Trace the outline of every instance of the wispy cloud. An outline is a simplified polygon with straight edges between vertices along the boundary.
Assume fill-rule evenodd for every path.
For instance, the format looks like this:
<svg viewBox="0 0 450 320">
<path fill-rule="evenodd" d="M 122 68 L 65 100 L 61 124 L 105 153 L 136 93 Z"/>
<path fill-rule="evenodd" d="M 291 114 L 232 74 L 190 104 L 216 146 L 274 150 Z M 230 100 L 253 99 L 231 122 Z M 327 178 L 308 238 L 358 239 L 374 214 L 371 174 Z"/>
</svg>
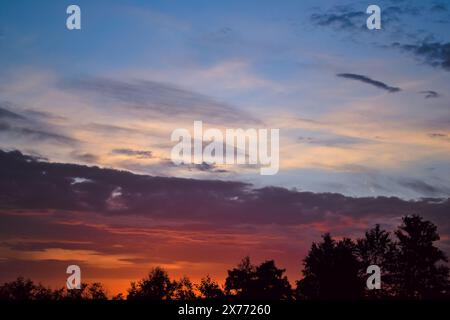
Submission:
<svg viewBox="0 0 450 320">
<path fill-rule="evenodd" d="M 351 8 L 347 6 L 336 6 L 326 12 L 322 13 L 315 13 L 311 15 L 311 21 L 315 24 L 321 26 L 330 26 L 338 29 L 355 30 L 364 26 L 365 22 L 365 15 L 363 11 L 358 11 Z"/>
<path fill-rule="evenodd" d="M 397 42 L 392 44 L 392 48 L 398 48 L 404 51 L 412 53 L 423 61 L 423 62 L 432 66 L 441 68 L 447 71 L 450 71 L 450 42 L 431 42 L 424 41 L 414 44 L 402 44 Z"/>
<path fill-rule="evenodd" d="M 124 155 L 132 157 L 135 157 L 139 159 L 151 158 L 154 156 L 153 155 L 152 151 L 146 150 L 134 150 L 125 148 L 121 148 L 119 149 L 114 149 L 111 151 L 113 154 Z"/>
<path fill-rule="evenodd" d="M 17 106 L 8 102 L 2 102 L 0 105 L 0 135 L 5 135 L 9 138 L 20 139 L 24 138 L 35 141 L 46 141 L 60 144 L 71 145 L 75 145 L 78 141 L 78 140 L 67 135 L 58 132 L 48 123 L 44 121 L 36 121 L 26 116 L 14 111 L 8 110 L 13 108 L 17 109 Z"/>
<path fill-rule="evenodd" d="M 146 116 L 150 117 L 156 114 L 178 118 L 208 119 L 208 121 L 216 123 L 219 121 L 240 122 L 244 121 L 251 122 L 260 122 L 256 118 L 227 104 L 205 95 L 181 88 L 171 84 L 147 80 L 126 81 L 103 78 L 84 77 L 65 81 L 62 87 L 67 90 L 88 93 L 94 96 L 109 99 L 110 102 L 120 103 L 126 105 L 128 111 L 133 110 L 141 116 Z M 105 107 L 111 108 L 111 103 L 106 103 Z"/>
<path fill-rule="evenodd" d="M 426 90 L 424 91 L 419 92 L 423 94 L 424 94 L 424 95 L 426 99 L 431 98 L 436 98 L 441 96 L 435 91 L 430 90 Z"/>
</svg>

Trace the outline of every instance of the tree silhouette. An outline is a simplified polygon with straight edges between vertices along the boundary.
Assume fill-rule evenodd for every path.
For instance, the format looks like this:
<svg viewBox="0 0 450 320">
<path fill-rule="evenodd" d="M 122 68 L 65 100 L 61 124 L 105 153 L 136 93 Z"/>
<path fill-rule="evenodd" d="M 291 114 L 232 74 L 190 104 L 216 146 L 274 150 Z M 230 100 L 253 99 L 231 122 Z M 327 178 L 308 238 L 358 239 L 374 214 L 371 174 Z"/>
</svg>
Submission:
<svg viewBox="0 0 450 320">
<path fill-rule="evenodd" d="M 370 298 L 380 298 L 394 295 L 394 277 L 391 271 L 394 269 L 398 252 L 396 245 L 390 238 L 390 233 L 380 228 L 378 224 L 375 227 L 365 232 L 365 237 L 357 240 L 357 255 L 361 263 L 360 277 L 363 279 L 367 278 L 367 267 L 371 265 L 376 265 L 380 267 L 382 272 L 382 286 L 380 290 L 366 290 L 365 295 Z"/>
<path fill-rule="evenodd" d="M 51 300 L 53 296 L 51 289 L 43 287 L 41 284 L 35 285 L 32 280 L 23 278 L 24 277 L 18 277 L 17 279 L 11 282 L 4 283 L 0 288 L 0 300 Z"/>
<path fill-rule="evenodd" d="M 364 287 L 362 279 L 359 277 L 360 263 L 356 257 L 356 245 L 349 239 L 344 239 L 340 241 L 334 241 L 329 234 L 325 234 L 321 243 L 313 243 L 309 252 L 304 261 L 303 279 L 297 282 L 297 287 L 296 291 L 298 299 L 357 299 L 363 296 Z"/>
<path fill-rule="evenodd" d="M 247 297 L 251 295 L 252 288 L 251 283 L 255 268 L 251 263 L 249 258 L 247 255 L 238 265 L 238 267 L 228 271 L 228 276 L 225 282 L 225 291 L 229 296 L 230 294 L 242 297 Z"/>
<path fill-rule="evenodd" d="M 174 299 L 183 300 L 192 300 L 196 299 L 196 296 L 194 292 L 194 286 L 188 277 L 185 276 L 178 281 L 174 281 L 173 285 L 174 289 Z"/>
<path fill-rule="evenodd" d="M 449 268 L 441 263 L 448 262 L 448 260 L 444 253 L 434 245 L 434 242 L 440 239 L 435 225 L 429 221 L 424 221 L 422 217 L 415 215 L 410 216 L 405 216 L 402 220 L 402 224 L 395 233 L 398 239 L 398 245 L 399 251 L 396 260 L 396 266 L 393 271 L 395 275 L 396 290 L 399 297 L 404 298 L 421 298 L 426 299 L 439 298 L 449 294 L 449 282 L 448 278 L 449 274 Z"/>
<path fill-rule="evenodd" d="M 200 284 L 197 285 L 197 288 L 200 293 L 202 298 L 208 299 L 212 299 L 223 298 L 224 294 L 217 282 L 211 279 L 209 275 L 207 275 L 207 276 L 201 279 Z"/>
<path fill-rule="evenodd" d="M 80 289 L 70 289 L 70 290 L 65 287 L 58 290 L 53 291 L 53 299 L 56 300 L 107 300 L 108 296 L 106 291 L 101 283 L 95 282 L 96 283 L 89 284 L 85 283 L 81 283 Z"/>
<path fill-rule="evenodd" d="M 249 299 L 271 299 L 275 300 L 288 299 L 292 299 L 292 291 L 291 286 L 286 276 L 282 276 L 286 269 L 277 269 L 273 260 L 266 261 L 257 266 L 252 265 L 249 257 L 245 257 L 238 266 L 239 267 L 228 271 L 228 276 L 225 283 L 225 289 L 227 293 L 232 294 L 240 298 Z"/>
<path fill-rule="evenodd" d="M 260 264 L 256 269 L 255 275 L 256 279 L 255 284 L 257 295 L 256 293 L 257 298 L 262 299 L 271 299 L 282 300 L 291 299 L 293 296 L 292 288 L 286 276 L 282 276 L 286 269 L 278 269 L 275 265 L 274 260 L 269 260 Z"/>
<path fill-rule="evenodd" d="M 35 285 L 32 280 L 19 277 L 14 281 L 6 283 L 0 286 L 0 300 L 107 300 L 107 292 L 100 283 L 94 283 L 90 284 L 82 283 L 80 289 L 69 290 L 65 288 L 54 290 L 45 287 L 40 284 Z"/>
<path fill-rule="evenodd" d="M 150 300 L 168 300 L 172 299 L 174 292 L 175 288 L 175 284 L 171 281 L 166 271 L 159 267 L 155 267 L 150 271 L 149 275 L 145 278 L 136 283 L 134 282 L 131 283 L 131 287 L 128 291 L 127 300 L 141 300 L 145 299 Z"/>
</svg>

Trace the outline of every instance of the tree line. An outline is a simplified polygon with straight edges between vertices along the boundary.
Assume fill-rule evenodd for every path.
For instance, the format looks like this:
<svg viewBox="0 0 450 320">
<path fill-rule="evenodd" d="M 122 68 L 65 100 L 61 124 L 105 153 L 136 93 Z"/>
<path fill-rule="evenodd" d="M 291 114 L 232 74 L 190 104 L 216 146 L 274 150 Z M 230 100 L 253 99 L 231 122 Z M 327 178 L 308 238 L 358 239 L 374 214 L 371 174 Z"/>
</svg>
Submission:
<svg viewBox="0 0 450 320">
<path fill-rule="evenodd" d="M 303 262 L 303 277 L 292 286 L 285 274 L 285 270 L 277 267 L 274 260 L 267 260 L 258 265 L 253 264 L 249 257 L 245 257 L 238 265 L 230 270 L 222 286 L 208 275 L 195 285 L 187 276 L 173 281 L 162 267 L 154 267 L 144 279 L 131 283 L 126 295 L 121 293 L 110 298 L 114 300 L 183 300 L 206 299 L 257 299 L 280 300 L 349 299 L 450 299 L 450 287 L 448 261 L 447 257 L 434 243 L 440 239 L 436 225 L 417 215 L 403 217 L 401 225 L 392 233 L 384 230 L 378 225 L 365 232 L 364 237 L 354 240 L 347 238 L 336 240 L 329 234 L 323 234 L 321 241 L 313 243 Z M 40 284 L 35 284 L 32 280 L 19 277 L 15 281 L 4 283 L 0 288 L 0 299 L 5 300 L 105 300 L 109 298 L 102 283 L 82 284 L 81 289 L 69 290 L 65 288 L 53 290 Z M 366 286 L 367 266 L 376 264 L 381 268 L 381 290 L 368 290 Z"/>
</svg>

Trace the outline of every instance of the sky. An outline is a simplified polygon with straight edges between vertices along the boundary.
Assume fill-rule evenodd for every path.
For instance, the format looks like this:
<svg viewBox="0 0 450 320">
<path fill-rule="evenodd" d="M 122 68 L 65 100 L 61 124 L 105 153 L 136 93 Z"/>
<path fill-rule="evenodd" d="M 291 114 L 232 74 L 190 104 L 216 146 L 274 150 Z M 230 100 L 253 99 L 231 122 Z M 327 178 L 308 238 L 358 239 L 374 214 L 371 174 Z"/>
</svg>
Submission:
<svg viewBox="0 0 450 320">
<path fill-rule="evenodd" d="M 81 261 L 86 267 L 87 279 L 102 279 L 114 291 L 123 290 L 130 279 L 141 277 L 150 266 L 160 264 L 177 277 L 187 270 L 195 280 L 207 273 L 220 278 L 247 253 L 257 259 L 275 258 L 293 279 L 300 277 L 300 262 L 310 244 L 328 230 L 338 236 L 357 236 L 374 223 L 381 222 L 388 228 L 398 224 L 400 216 L 414 210 L 435 221 L 446 232 L 442 246 L 449 247 L 447 209 L 450 190 L 450 1 L 375 1 L 381 7 L 381 30 L 367 30 L 367 3 L 358 1 L 27 1 L 0 1 L 0 149 L 6 152 L 17 150 L 22 153 L 2 153 L 2 228 L 0 250 L 5 279 L 16 276 L 17 270 L 56 285 L 66 274 L 55 277 L 68 261 Z M 280 130 L 280 169 L 277 175 L 263 177 L 253 165 L 175 165 L 170 161 L 171 133 L 176 127 L 191 130 L 198 119 L 208 128 L 276 128 Z M 81 167 L 62 169 L 56 164 L 43 168 L 30 166 L 29 176 L 18 179 L 15 162 L 27 164 L 27 156 L 44 161 L 114 169 L 100 174 Z M 66 6 L 75 3 L 81 8 L 81 30 L 66 29 Z M 51 178 L 36 176 L 38 168 L 41 176 L 51 171 L 64 193 L 54 200 Z M 146 175 L 161 178 L 148 187 L 137 180 Z M 16 179 L 30 192 L 20 199 Z M 150 204 L 174 201 L 173 207 Z M 133 205 L 142 194 L 142 208 Z M 37 193 L 47 200 L 36 201 Z"/>
</svg>

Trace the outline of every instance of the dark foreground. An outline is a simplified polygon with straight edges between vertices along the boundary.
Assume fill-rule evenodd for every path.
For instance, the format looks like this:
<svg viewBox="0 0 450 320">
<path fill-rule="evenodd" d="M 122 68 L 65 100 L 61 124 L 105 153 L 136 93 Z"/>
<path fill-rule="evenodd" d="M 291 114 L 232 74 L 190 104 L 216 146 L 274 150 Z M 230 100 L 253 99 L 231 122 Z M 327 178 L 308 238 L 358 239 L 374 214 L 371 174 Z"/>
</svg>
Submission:
<svg viewBox="0 0 450 320">
<path fill-rule="evenodd" d="M 0 302 L 0 306 L 3 314 L 10 314 L 17 318 L 28 317 L 49 318 L 106 319 L 113 317 L 129 319 L 143 318 L 148 319 L 283 319 L 319 319 L 323 317 L 364 319 L 369 318 L 377 318 L 381 319 L 390 318 L 394 316 L 402 319 L 415 318 L 431 319 L 437 317 L 441 317 L 449 312 L 450 300 L 426 301 L 306 301 L 238 301 L 198 300 L 196 301 L 65 301 L 52 302 L 48 301 Z"/>
</svg>

